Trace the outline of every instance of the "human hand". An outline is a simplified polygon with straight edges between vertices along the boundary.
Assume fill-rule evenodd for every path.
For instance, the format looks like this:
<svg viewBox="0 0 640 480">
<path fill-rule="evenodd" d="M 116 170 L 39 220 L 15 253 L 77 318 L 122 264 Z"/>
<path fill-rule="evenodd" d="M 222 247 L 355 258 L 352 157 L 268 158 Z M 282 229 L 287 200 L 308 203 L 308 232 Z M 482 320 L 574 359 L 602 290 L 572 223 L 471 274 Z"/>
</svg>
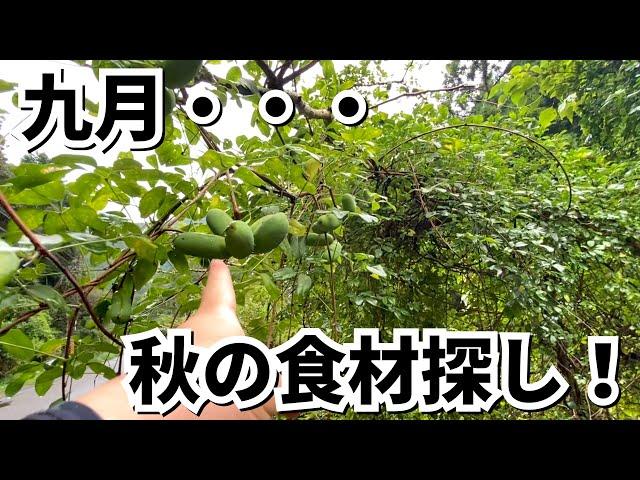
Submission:
<svg viewBox="0 0 640 480">
<path fill-rule="evenodd" d="M 236 305 L 235 294 L 229 269 L 225 263 L 219 260 L 213 260 L 210 265 L 207 283 L 203 291 L 200 307 L 195 314 L 178 327 L 191 329 L 194 333 L 194 344 L 203 347 L 209 347 L 219 340 L 231 336 L 241 336 L 245 335 L 236 315 Z M 100 386 L 76 401 L 90 407 L 104 419 L 235 419 L 271 419 L 276 411 L 273 397 L 266 403 L 252 410 L 240 411 L 235 405 L 221 406 L 209 402 L 198 416 L 181 405 L 166 416 L 159 415 L 137 414 L 130 405 L 122 384 L 123 377 L 121 376 Z"/>
</svg>

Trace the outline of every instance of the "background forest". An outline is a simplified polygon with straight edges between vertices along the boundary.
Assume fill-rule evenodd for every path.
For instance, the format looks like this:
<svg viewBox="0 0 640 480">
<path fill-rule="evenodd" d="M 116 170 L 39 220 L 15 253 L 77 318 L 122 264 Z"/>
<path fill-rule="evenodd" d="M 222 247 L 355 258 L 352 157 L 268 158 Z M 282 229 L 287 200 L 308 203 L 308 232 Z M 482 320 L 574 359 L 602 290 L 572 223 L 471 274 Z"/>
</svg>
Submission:
<svg viewBox="0 0 640 480">
<path fill-rule="evenodd" d="M 0 191 L 46 250 L 55 255 L 80 286 L 93 311 L 92 316 L 65 274 L 34 246 L 0 206 L 0 387 L 7 398 L 28 387 L 43 396 L 54 384 L 67 399 L 75 381 L 90 373 L 110 378 L 117 374 L 118 336 L 180 323 L 198 306 L 207 263 L 174 254 L 171 240 L 180 231 L 209 232 L 204 215 L 215 207 L 249 220 L 279 211 L 289 216 L 289 237 L 271 253 L 230 261 L 244 330 L 272 347 L 281 343 L 302 327 L 319 327 L 338 342 L 350 342 L 355 327 L 379 327 L 386 342 L 397 327 L 438 327 L 452 329 L 532 332 L 531 373 L 534 382 L 554 364 L 571 385 L 567 398 L 550 410 L 525 414 L 502 401 L 489 414 L 465 416 L 453 413 L 357 415 L 348 411 L 346 418 L 534 418 L 565 419 L 640 418 L 640 197 L 640 61 L 450 61 L 442 89 L 421 90 L 419 62 L 407 60 L 402 77 L 388 75 L 379 61 L 361 61 L 336 69 L 332 61 L 280 61 L 206 61 L 190 86 L 176 91 L 177 107 L 167 116 L 164 143 L 141 158 L 125 150 L 109 166 L 83 155 L 30 155 L 10 163 L 0 151 Z M 182 106 L 193 84 L 212 90 L 224 104 L 233 103 L 255 110 L 251 121 L 263 135 L 221 139 L 187 119 Z M 621 348 L 618 378 L 622 394 L 618 405 L 604 410 L 590 403 L 585 392 L 590 378 L 587 351 L 588 335 L 619 335 Z M 256 113 L 261 92 L 282 88 L 293 97 L 297 112 L 289 125 L 273 128 Z M 339 124 L 328 108 L 337 92 L 353 88 L 364 95 L 370 107 L 368 119 L 356 128 Z M 132 321 L 116 325 L 106 316 L 113 294 L 128 271 L 135 284 Z M 343 220 L 328 248 L 308 248 L 302 241 L 315 218 L 330 211 Z M 77 61 L 84 68 L 158 66 L 158 61 L 100 61 Z M 417 99 L 413 111 L 388 114 L 379 107 L 405 98 Z M 357 212 L 343 211 L 339 200 L 345 192 L 356 196 Z M 0 95 L 15 95 L 16 84 L 0 80 Z M 320 411 L 303 414 L 303 418 L 345 418 Z M 225 67 L 225 76 L 212 74 L 211 67 Z M 205 154 L 191 153 L 204 144 Z"/>
</svg>

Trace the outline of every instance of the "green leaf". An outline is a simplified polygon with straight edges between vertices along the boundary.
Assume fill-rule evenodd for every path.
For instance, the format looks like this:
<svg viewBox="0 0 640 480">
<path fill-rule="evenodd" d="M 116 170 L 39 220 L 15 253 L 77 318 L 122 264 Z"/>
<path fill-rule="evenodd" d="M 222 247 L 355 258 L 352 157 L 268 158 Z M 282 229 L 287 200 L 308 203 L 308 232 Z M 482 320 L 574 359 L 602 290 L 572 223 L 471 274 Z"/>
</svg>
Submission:
<svg viewBox="0 0 640 480">
<path fill-rule="evenodd" d="M 372 277 L 377 279 L 381 278 L 385 278 L 388 276 L 387 275 L 382 265 L 377 265 L 371 266 L 367 265 L 366 268 L 372 275 L 371 274 Z"/>
<path fill-rule="evenodd" d="M 371 215 L 364 213 L 358 213 L 357 215 L 364 221 L 367 223 L 376 223 L 378 222 L 378 218 L 372 215 Z"/>
<path fill-rule="evenodd" d="M 0 93 L 2 93 L 10 91 L 14 89 L 18 84 L 16 83 L 10 82 L 0 79 Z"/>
<path fill-rule="evenodd" d="M 290 279 L 295 277 L 296 273 L 294 269 L 290 267 L 285 267 L 273 273 L 273 279 L 277 281 L 281 281 Z"/>
<path fill-rule="evenodd" d="M 161 205 L 166 195 L 166 188 L 161 186 L 160 187 L 156 187 L 150 190 L 143 195 L 140 201 L 139 207 L 140 213 L 142 217 L 147 217 L 156 211 Z"/>
<path fill-rule="evenodd" d="M 62 201 L 65 196 L 65 186 L 61 180 L 54 180 L 54 181 L 31 188 L 25 189 L 19 192 L 9 194 L 8 198 L 11 203 L 15 205 L 24 205 L 35 206 L 48 205 L 54 202 Z"/>
<path fill-rule="evenodd" d="M 115 345 L 110 343 L 104 342 L 98 342 L 94 344 L 89 344 L 83 345 L 83 348 L 89 351 L 102 352 L 106 353 L 117 354 L 120 352 L 119 348 Z"/>
<path fill-rule="evenodd" d="M 175 250 L 173 250 L 168 253 L 168 258 L 171 263 L 178 272 L 183 273 L 189 273 L 189 268 L 188 261 L 185 255 Z"/>
<path fill-rule="evenodd" d="M 136 263 L 133 273 L 134 284 L 136 289 L 137 290 L 141 288 L 152 278 L 155 273 L 157 269 L 157 264 L 153 262 L 140 258 Z"/>
<path fill-rule="evenodd" d="M 289 221 L 289 233 L 295 236 L 301 237 L 306 235 L 307 228 L 302 224 L 298 221 L 296 219 L 290 218 Z"/>
<path fill-rule="evenodd" d="M 7 397 L 12 397 L 21 390 L 26 381 L 30 380 L 42 370 L 42 365 L 32 362 L 14 369 L 15 374 L 11 378 L 6 387 L 4 392 Z"/>
<path fill-rule="evenodd" d="M 97 374 L 101 375 L 108 379 L 116 378 L 117 374 L 113 369 L 101 363 L 95 362 L 91 362 L 87 364 L 90 369 Z"/>
<path fill-rule="evenodd" d="M 28 380 L 29 376 L 25 375 L 20 375 L 17 379 L 13 380 L 7 384 L 4 394 L 8 397 L 12 397 L 21 390 L 24 385 L 24 383 Z"/>
<path fill-rule="evenodd" d="M 272 300 L 277 300 L 280 296 L 281 291 L 278 287 L 274 282 L 271 276 L 267 273 L 261 273 L 260 276 L 263 283 L 269 295 Z"/>
<path fill-rule="evenodd" d="M 41 352 L 49 354 L 57 354 L 61 353 L 62 349 L 66 343 L 66 338 L 58 338 L 47 341 L 41 345 L 38 349 Z"/>
<path fill-rule="evenodd" d="M 66 175 L 70 170 L 59 166 L 48 164 L 41 165 L 39 164 L 21 164 L 13 169 L 14 176 L 7 181 L 12 184 L 16 192 L 20 191 L 26 188 L 31 188 L 51 182 L 60 179 Z"/>
<path fill-rule="evenodd" d="M 89 156 L 81 155 L 67 154 L 63 154 L 55 157 L 51 159 L 51 162 L 57 165 L 71 167 L 76 167 L 81 164 L 90 166 L 97 167 L 97 163 L 96 160 Z"/>
<path fill-rule="evenodd" d="M 0 338 L 0 346 L 10 355 L 20 360 L 31 360 L 35 355 L 33 342 L 22 330 L 15 328 L 10 330 Z"/>
<path fill-rule="evenodd" d="M 131 248 L 136 254 L 142 258 L 151 262 L 155 262 L 155 255 L 157 248 L 155 244 L 146 237 L 138 236 L 133 236 L 125 239 L 125 242 L 129 248 Z"/>
<path fill-rule="evenodd" d="M 0 288 L 2 288 L 12 279 L 20 264 L 20 261 L 17 255 L 11 251 L 3 251 L 2 248 L 10 248 L 6 242 L 0 240 Z"/>
<path fill-rule="evenodd" d="M 37 377 L 35 383 L 35 389 L 36 393 L 40 396 L 44 396 L 51 387 L 54 380 L 62 376 L 62 367 L 56 366 L 46 370 Z"/>
<path fill-rule="evenodd" d="M 541 112 L 539 116 L 539 121 L 541 126 L 545 129 L 557 118 L 557 112 L 553 107 L 549 107 Z"/>
<path fill-rule="evenodd" d="M 297 279 L 295 293 L 296 296 L 300 297 L 304 297 L 310 290 L 312 285 L 312 281 L 311 277 L 305 274 L 300 274 Z"/>
<path fill-rule="evenodd" d="M 39 284 L 35 284 L 25 288 L 26 291 L 33 297 L 42 303 L 50 303 L 56 305 L 64 305 L 65 301 L 62 295 L 56 290 L 46 285 Z"/>
<path fill-rule="evenodd" d="M 236 82 L 241 78 L 242 74 L 240 67 L 236 66 L 234 66 L 227 72 L 226 79 L 233 82 Z"/>
</svg>

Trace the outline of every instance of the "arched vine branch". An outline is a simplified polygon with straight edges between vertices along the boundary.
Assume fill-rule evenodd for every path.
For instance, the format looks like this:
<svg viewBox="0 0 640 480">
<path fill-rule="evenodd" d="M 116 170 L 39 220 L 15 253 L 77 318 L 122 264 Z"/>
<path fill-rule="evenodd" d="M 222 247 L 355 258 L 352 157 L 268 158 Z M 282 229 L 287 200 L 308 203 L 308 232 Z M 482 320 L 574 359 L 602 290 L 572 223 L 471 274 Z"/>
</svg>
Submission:
<svg viewBox="0 0 640 480">
<path fill-rule="evenodd" d="M 437 128 L 421 133 L 409 138 L 398 144 L 386 152 L 378 159 L 378 163 L 405 144 L 428 135 L 448 130 L 463 128 L 474 128 L 487 129 L 504 132 L 524 139 L 535 145 L 553 159 L 561 170 L 567 182 L 569 193 L 568 203 L 564 213 L 565 216 L 571 208 L 572 204 L 572 186 L 570 178 L 560 159 L 547 147 L 537 140 L 518 131 L 493 125 L 469 123 L 464 123 L 457 125 L 449 125 Z"/>
</svg>

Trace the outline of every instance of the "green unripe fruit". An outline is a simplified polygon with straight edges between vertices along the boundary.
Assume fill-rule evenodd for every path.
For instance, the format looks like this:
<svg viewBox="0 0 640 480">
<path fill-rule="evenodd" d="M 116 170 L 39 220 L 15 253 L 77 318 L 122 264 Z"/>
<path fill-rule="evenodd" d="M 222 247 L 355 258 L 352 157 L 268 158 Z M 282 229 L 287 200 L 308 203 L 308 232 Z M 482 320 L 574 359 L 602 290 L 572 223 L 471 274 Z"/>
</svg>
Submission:
<svg viewBox="0 0 640 480">
<path fill-rule="evenodd" d="M 332 231 L 336 229 L 341 223 L 339 219 L 332 213 L 328 213 L 320 216 L 313 226 L 312 231 L 319 234 L 322 233 L 327 233 Z"/>
<path fill-rule="evenodd" d="M 117 324 L 123 324 L 130 320 L 132 310 L 132 298 L 134 290 L 134 282 L 132 276 L 126 275 L 120 288 L 113 294 L 110 309 L 110 316 L 113 322 Z"/>
<path fill-rule="evenodd" d="M 206 221 L 208 225 L 212 232 L 216 235 L 223 235 L 227 227 L 231 224 L 233 220 L 227 213 L 222 210 L 218 209 L 213 209 L 208 212 L 206 217 Z"/>
<path fill-rule="evenodd" d="M 171 90 L 165 87 L 164 92 L 164 115 L 169 116 L 175 107 L 176 103 L 175 93 Z"/>
<path fill-rule="evenodd" d="M 341 201 L 342 207 L 345 210 L 351 212 L 355 212 L 357 208 L 356 201 L 355 197 L 353 195 L 349 194 L 343 194 Z"/>
<path fill-rule="evenodd" d="M 319 199 L 319 204 L 322 206 L 327 208 L 328 209 L 333 207 L 333 202 L 331 197 L 330 196 L 326 196 Z"/>
<path fill-rule="evenodd" d="M 164 73 L 165 86 L 171 89 L 177 89 L 185 87 L 196 75 L 202 65 L 202 60 L 166 60 L 163 67 Z"/>
<path fill-rule="evenodd" d="M 225 231 L 225 240 L 227 251 L 234 257 L 238 259 L 243 259 L 252 253 L 254 249 L 254 238 L 252 230 L 245 222 L 237 220 L 232 222 Z"/>
<path fill-rule="evenodd" d="M 225 259 L 231 257 L 227 250 L 224 237 L 216 235 L 211 235 L 193 232 L 186 232 L 176 236 L 174 240 L 174 246 L 177 251 L 185 254 L 202 258 L 210 259 L 214 258 L 219 259 Z"/>
<path fill-rule="evenodd" d="M 323 246 L 330 245 L 334 241 L 334 237 L 330 234 L 323 234 L 319 234 L 310 232 L 306 238 L 306 245 L 311 246 Z"/>
<path fill-rule="evenodd" d="M 281 212 L 262 217 L 254 223 L 251 227 L 253 233 L 254 243 L 254 253 L 265 253 L 270 251 L 277 247 L 284 239 L 288 232 L 289 222 L 286 214 Z"/>
</svg>

